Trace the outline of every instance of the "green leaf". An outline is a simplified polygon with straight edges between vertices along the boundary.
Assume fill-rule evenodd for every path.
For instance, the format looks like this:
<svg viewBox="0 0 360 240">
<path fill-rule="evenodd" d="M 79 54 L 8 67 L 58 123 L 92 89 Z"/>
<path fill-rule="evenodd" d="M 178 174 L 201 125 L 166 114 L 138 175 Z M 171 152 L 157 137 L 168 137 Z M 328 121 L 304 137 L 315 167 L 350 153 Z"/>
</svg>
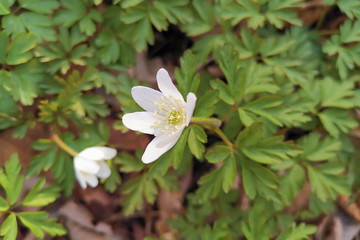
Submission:
<svg viewBox="0 0 360 240">
<path fill-rule="evenodd" d="M 165 18 L 161 13 L 159 9 L 151 7 L 148 12 L 149 15 L 148 15 L 151 22 L 154 27 L 159 31 L 166 31 L 168 27 L 168 23 L 167 23 Z"/>
<path fill-rule="evenodd" d="M 237 137 L 235 143 L 236 146 L 243 147 L 251 146 L 252 145 L 259 141 L 263 136 L 264 134 L 264 126 L 263 122 L 254 122 L 248 127 L 241 131 Z"/>
<path fill-rule="evenodd" d="M 26 31 L 24 24 L 21 19 L 17 16 L 11 14 L 2 17 L 2 25 L 8 35 L 12 34 L 12 35 L 20 33 Z M 8 0 L 4 0 L 6 1 Z"/>
<path fill-rule="evenodd" d="M 218 92 L 217 90 L 209 90 L 198 100 L 196 104 L 196 108 L 194 112 L 193 116 L 200 117 L 210 117 L 215 111 L 215 104 L 219 101 Z"/>
<path fill-rule="evenodd" d="M 178 87 L 179 91 L 183 94 L 184 97 L 190 92 L 196 93 L 200 82 L 200 76 L 197 72 L 196 74 L 197 65 L 195 57 L 191 51 L 189 50 L 188 49 L 180 59 L 180 69 L 178 68 L 175 69 L 175 76 L 178 83 Z"/>
<path fill-rule="evenodd" d="M 269 217 L 267 216 L 265 207 L 264 203 L 260 203 L 262 204 L 255 204 L 250 210 L 248 214 L 248 216 L 246 220 L 241 222 L 241 228 L 247 240 L 263 240 L 270 239 L 270 227 L 268 223 L 268 219 Z"/>
<path fill-rule="evenodd" d="M 263 57 L 270 57 L 281 53 L 287 51 L 296 44 L 296 40 L 290 40 L 286 37 L 278 37 L 272 36 L 265 39 L 264 40 L 261 46 L 260 52 Z"/>
<path fill-rule="evenodd" d="M 116 164 L 111 164 L 110 170 L 111 168 L 111 173 L 109 177 L 106 180 L 104 185 L 105 189 L 111 193 L 114 193 L 118 188 L 121 183 L 121 177 L 118 170 L 115 165 Z"/>
<path fill-rule="evenodd" d="M 225 239 L 230 236 L 230 231 L 228 222 L 224 219 L 221 219 L 216 221 L 215 222 L 212 230 L 209 225 L 206 225 L 205 229 L 203 230 L 204 238 L 207 239 Z"/>
<path fill-rule="evenodd" d="M 302 25 L 302 23 L 300 19 L 296 16 L 297 14 L 289 8 L 295 8 L 300 6 L 301 0 L 274 0 L 269 2 L 268 7 L 268 12 L 265 13 L 266 17 L 270 23 L 274 25 L 278 28 L 283 28 L 285 22 L 291 23 L 293 25 L 298 25 L 298 26 Z"/>
<path fill-rule="evenodd" d="M 107 145 L 110 135 L 110 130 L 104 120 L 100 120 L 96 126 L 94 128 L 94 124 L 85 125 L 81 126 L 84 131 L 78 136 L 82 139 L 87 139 L 87 144 L 93 146 L 98 146 Z"/>
<path fill-rule="evenodd" d="M 0 196 L 0 212 L 6 212 L 9 208 L 9 204 L 4 198 Z"/>
<path fill-rule="evenodd" d="M 182 25 L 181 24 L 181 29 L 185 32 L 190 36 L 194 36 L 202 34 L 213 29 L 215 23 L 214 18 L 215 20 L 214 12 L 213 10 L 210 2 L 198 0 L 194 0 L 193 2 L 192 0 L 193 11 L 192 16 L 193 14 L 193 19 L 190 23 L 186 23 Z"/>
<path fill-rule="evenodd" d="M 279 91 L 279 87 L 275 84 L 274 85 L 273 72 L 273 67 L 269 66 L 265 66 L 257 64 L 253 61 L 249 61 L 245 66 L 241 68 L 244 73 L 241 77 L 244 78 L 241 80 L 245 82 L 245 87 L 244 85 L 245 90 L 244 94 L 251 94 L 264 92 L 271 93 L 275 93 Z M 275 52 L 270 52 L 267 54 L 275 54 Z"/>
<path fill-rule="evenodd" d="M 86 34 L 88 36 L 92 36 L 96 31 L 96 23 L 94 22 L 100 22 L 101 20 L 101 15 L 97 10 L 93 9 L 91 9 L 89 14 L 82 18 L 79 23 L 79 28 L 81 32 Z"/>
<path fill-rule="evenodd" d="M 276 202 L 280 202 L 277 190 L 278 183 L 277 176 L 271 171 L 258 163 L 252 161 L 242 160 L 242 177 L 244 189 L 246 193 L 250 199 L 255 199 L 257 193 L 258 194 L 266 199 Z"/>
<path fill-rule="evenodd" d="M 59 7 L 59 3 L 55 0 L 49 0 L 45 1 L 39 0 L 19 0 L 21 7 L 32 11 L 41 13 L 50 14 L 57 8 Z"/>
<path fill-rule="evenodd" d="M 15 240 L 17 236 L 18 232 L 18 227 L 15 213 L 11 213 L 2 224 L 0 228 L 0 236 L 4 236 L 3 240 Z"/>
<path fill-rule="evenodd" d="M 107 29 L 107 30 L 102 31 L 99 35 L 95 40 L 95 45 L 101 48 L 99 52 L 100 60 L 104 65 L 108 65 L 112 63 L 114 63 L 119 59 L 120 55 L 120 47 L 116 38 L 116 37 L 113 32 Z M 112 89 L 108 89 L 109 92 Z"/>
<path fill-rule="evenodd" d="M 336 2 L 341 11 L 342 12 L 346 14 L 350 19 L 355 19 L 355 18 L 359 19 L 360 15 L 360 2 L 349 0 L 340 0 Z"/>
<path fill-rule="evenodd" d="M 27 168 L 27 172 L 26 175 L 29 176 L 37 175 L 38 174 L 43 170 L 47 171 L 48 170 L 52 167 L 56 159 L 57 150 L 57 146 L 35 156 L 31 161 L 31 165 Z"/>
<path fill-rule="evenodd" d="M 360 45 L 348 45 L 353 42 L 360 41 L 360 30 L 359 32 L 360 21 L 355 22 L 352 26 L 351 21 L 346 21 L 340 28 L 340 35 L 332 35 L 331 39 L 326 42 L 323 46 L 323 51 L 329 55 L 337 54 L 336 67 L 338 68 L 341 79 L 345 79 L 349 74 L 349 70 L 353 70 L 356 65 L 357 67 L 360 63 L 359 53 L 360 51 Z"/>
<path fill-rule="evenodd" d="M 293 124 L 297 121 L 305 122 L 308 121 L 308 117 L 304 116 L 304 112 L 299 109 L 295 108 L 291 108 L 291 106 L 285 107 L 281 106 L 283 101 L 277 96 L 264 96 L 266 97 L 261 97 L 241 107 L 241 109 L 249 111 L 259 115 L 267 119 L 275 124 L 279 126 Z"/>
<path fill-rule="evenodd" d="M 78 21 L 86 15 L 86 6 L 84 1 L 80 0 L 61 0 L 60 2 L 61 4 L 65 9 L 56 12 L 54 16 L 53 21 L 55 24 L 60 24 L 66 26 L 64 27 L 69 27 L 73 25 L 74 23 Z"/>
<path fill-rule="evenodd" d="M 250 28 L 257 29 L 264 26 L 266 21 L 272 24 L 277 28 L 283 28 L 286 22 L 290 23 L 294 25 L 301 25 L 301 20 L 297 18 L 296 13 L 290 9 L 299 7 L 300 0 L 274 0 L 270 1 L 239 1 L 235 4 L 226 4 L 221 14 L 223 18 L 227 20 L 231 20 L 232 26 L 236 25 L 243 20 L 247 18 L 247 24 Z"/>
<path fill-rule="evenodd" d="M 154 1 L 154 6 L 159 9 L 162 14 L 163 15 L 167 18 L 170 23 L 174 24 L 191 22 L 193 19 L 193 17 L 189 8 L 187 5 L 189 2 L 189 0 L 168 1 L 166 1 L 168 0 L 158 0 Z"/>
<path fill-rule="evenodd" d="M 11 6 L 9 1 L 7 0 L 0 0 L 0 15 L 6 15 L 10 13 L 11 13 L 10 9 L 10 5 Z"/>
<path fill-rule="evenodd" d="M 133 213 L 134 211 L 139 210 L 143 207 L 143 201 L 145 198 L 148 203 L 153 204 L 155 200 L 156 195 L 158 191 L 155 182 L 154 178 L 149 180 L 147 178 L 146 173 L 140 176 L 130 180 L 125 183 L 121 191 L 126 196 L 123 202 L 122 201 L 124 215 L 128 215 Z"/>
<path fill-rule="evenodd" d="M 199 203 L 203 203 L 207 201 L 208 199 L 212 199 L 218 196 L 219 192 L 222 187 L 222 183 L 223 173 L 222 168 L 218 168 L 205 175 L 204 175 L 199 179 L 198 183 L 200 186 L 197 191 L 196 195 L 196 199 L 197 197 Z"/>
<path fill-rule="evenodd" d="M 356 42 L 360 41 L 360 32 L 359 28 L 360 26 L 360 22 L 359 20 L 353 23 L 352 22 L 348 20 L 349 21 L 345 21 L 343 25 L 340 26 L 340 38 L 342 43 L 349 43 Z"/>
<path fill-rule="evenodd" d="M 52 28 L 52 22 L 49 18 L 48 16 L 37 13 L 30 12 L 26 12 L 19 15 L 19 22 L 20 20 L 26 29 L 27 29 L 34 34 L 37 38 L 38 42 L 41 42 L 42 40 L 51 41 L 55 41 L 56 39 L 56 32 L 54 28 Z"/>
<path fill-rule="evenodd" d="M 221 50 L 219 56 L 214 56 L 217 61 L 226 78 L 231 95 L 234 101 L 234 102 L 238 102 L 243 98 L 245 90 L 245 86 L 246 82 L 243 79 L 245 73 L 239 63 L 238 59 L 238 55 L 230 45 L 225 45 L 222 51 Z"/>
<path fill-rule="evenodd" d="M 32 105 L 35 97 L 37 97 L 37 90 L 33 83 L 34 82 L 29 81 L 30 79 L 29 75 L 28 74 L 27 79 L 23 74 L 19 74 L 15 71 L 19 69 L 18 67 L 16 70 L 11 72 L 9 73 L 4 73 L 6 82 L 4 80 L 3 84 L 5 85 L 4 88 L 8 91 L 9 91 L 12 96 L 14 100 L 19 101 L 24 105 Z"/>
<path fill-rule="evenodd" d="M 155 39 L 151 24 L 148 18 L 143 18 L 145 19 L 140 20 L 136 26 L 134 30 L 133 40 L 134 40 L 135 48 L 139 53 L 147 48 L 147 44 L 153 45 L 155 40 Z"/>
<path fill-rule="evenodd" d="M 47 212 L 41 211 L 39 212 L 21 212 L 17 213 L 17 215 L 22 223 L 28 228 L 29 228 L 34 235 L 39 238 L 43 238 L 44 236 L 44 231 L 49 233 L 52 236 L 58 236 L 66 234 L 66 230 L 59 224 L 55 223 L 56 219 L 48 219 L 49 214 Z"/>
<path fill-rule="evenodd" d="M 222 12 L 222 17 L 227 20 L 231 20 L 231 23 L 233 26 L 238 24 L 241 21 L 245 19 L 249 18 L 248 25 L 251 28 L 258 29 L 256 28 L 264 26 L 266 17 L 261 13 L 260 12 L 260 8 L 259 3 L 250 1 L 237 1 L 237 3 L 236 4 L 232 4 L 226 5 L 223 11 Z"/>
<path fill-rule="evenodd" d="M 294 240 L 309 239 L 310 235 L 315 233 L 317 229 L 317 227 L 312 225 L 306 225 L 303 223 L 302 223 L 298 225 L 293 224 L 292 227 L 287 229 L 280 234 L 276 239 L 277 240 Z"/>
<path fill-rule="evenodd" d="M 233 99 L 232 94 L 230 89 L 222 80 L 218 79 L 215 80 L 210 82 L 212 88 L 215 89 L 219 90 L 219 95 L 220 99 L 227 103 L 227 104 L 232 105 L 235 103 Z"/>
<path fill-rule="evenodd" d="M 258 142 L 248 146 L 239 149 L 241 152 L 251 159 L 260 163 L 269 164 L 273 164 L 280 163 L 284 160 L 288 160 L 293 157 L 302 153 L 302 149 L 300 146 L 296 145 L 291 142 L 283 142 L 283 137 L 279 136 L 275 136 Z"/>
<path fill-rule="evenodd" d="M 205 131 L 200 127 L 196 125 L 195 125 L 191 127 L 188 138 L 188 144 L 190 151 L 194 154 L 196 158 L 201 159 L 204 152 L 205 152 L 205 148 L 203 144 L 207 142 L 207 137 Z"/>
<path fill-rule="evenodd" d="M 320 113 L 319 117 L 325 129 L 329 132 L 331 136 L 335 137 L 339 137 L 340 132 L 347 133 L 358 125 L 357 121 L 350 116 L 349 115 L 347 110 L 334 108 L 332 109 L 327 109 Z"/>
<path fill-rule="evenodd" d="M 338 194 L 344 195 L 348 195 L 352 192 L 350 190 L 350 185 L 345 175 L 339 175 L 344 171 L 344 167 L 337 163 L 327 163 L 319 166 L 314 167 L 310 166 L 307 166 L 308 173 L 311 186 L 311 191 L 316 194 L 319 199 L 323 201 L 335 199 Z"/>
<path fill-rule="evenodd" d="M 214 164 L 220 162 L 224 161 L 232 152 L 232 149 L 225 145 L 215 145 L 214 149 L 210 149 L 210 150 L 206 152 L 205 157 L 209 162 Z"/>
<path fill-rule="evenodd" d="M 222 188 L 225 193 L 228 193 L 233 185 L 235 181 L 236 175 L 236 160 L 233 154 L 230 157 L 225 160 L 222 167 L 223 175 Z"/>
<path fill-rule="evenodd" d="M 63 151 L 60 151 L 58 154 L 56 159 L 52 166 L 52 175 L 59 187 L 60 185 L 63 190 L 64 190 L 65 196 L 70 196 L 74 187 L 74 184 L 76 180 L 75 176 L 74 171 L 73 159 L 70 159 L 69 155 Z"/>
<path fill-rule="evenodd" d="M 143 169 L 145 165 L 142 163 L 140 159 L 134 157 L 126 152 L 121 152 L 115 160 L 115 162 L 121 165 L 119 169 L 120 169 L 121 172 L 129 173 L 134 172 L 139 172 Z"/>
<path fill-rule="evenodd" d="M 308 160 L 316 162 L 319 161 L 330 160 L 336 157 L 336 155 L 341 148 L 341 142 L 338 141 L 329 137 L 320 140 L 319 135 L 315 132 L 314 132 L 303 138 L 301 142 L 304 147 L 305 151 L 304 150 L 303 157 Z"/>
<path fill-rule="evenodd" d="M 295 197 L 298 196 L 299 191 L 300 191 L 305 183 L 305 175 L 303 170 L 299 165 L 295 164 L 286 174 L 281 177 L 280 182 L 280 187 L 279 191 L 280 195 L 284 201 L 286 205 L 291 205 Z"/>
<path fill-rule="evenodd" d="M 258 118 L 252 113 L 244 110 L 240 108 L 238 108 L 238 111 L 239 117 L 241 121 L 246 127 L 250 127 L 254 122 L 258 121 Z"/>
<path fill-rule="evenodd" d="M 22 176 L 18 176 L 20 172 L 21 168 L 17 154 L 13 154 L 10 159 L 10 160 L 5 163 L 5 173 L 2 168 L 1 170 L 0 168 L 0 184 L 4 189 L 8 198 L 10 205 L 13 205 L 17 200 L 20 194 L 22 188 L 24 177 Z"/>
<path fill-rule="evenodd" d="M 59 195 L 60 188 L 56 186 L 51 186 L 44 188 L 43 188 L 46 182 L 45 178 L 40 178 L 30 191 L 25 197 L 21 203 L 22 205 L 27 206 L 45 206 L 53 202 L 58 198 L 60 194 Z"/>
<path fill-rule="evenodd" d="M 143 2 L 145 0 L 125 0 L 121 1 L 121 7 L 125 9 L 131 7 L 133 7 Z"/>
<path fill-rule="evenodd" d="M 4 31 L 3 31 L 1 32 L 0 33 L 0 64 L 4 64 L 6 60 L 6 56 L 8 43 L 8 37 Z"/>
<path fill-rule="evenodd" d="M 354 93 L 353 88 L 354 90 L 354 85 L 351 81 L 337 82 L 333 80 L 330 78 L 324 78 L 326 79 L 322 81 L 321 90 L 321 105 L 325 107 L 351 108 L 354 106 Z"/>
<path fill-rule="evenodd" d="M 94 118 L 98 115 L 102 117 L 104 117 L 108 115 L 110 111 L 109 110 L 104 104 L 105 102 L 103 98 L 97 95 L 87 95 L 83 94 L 78 100 L 80 101 L 78 103 L 82 105 L 77 105 L 77 103 L 74 107 L 74 110 L 81 114 L 83 113 L 84 115 L 85 111 L 91 119 L 96 119 Z"/>
<path fill-rule="evenodd" d="M 218 196 L 221 188 L 222 188 L 225 193 L 228 193 L 233 185 L 236 177 L 236 160 L 234 155 L 230 154 L 222 163 L 221 167 L 220 167 L 201 177 L 198 182 L 200 186 L 197 191 L 196 197 L 200 203 L 205 203 L 208 199 L 212 199 Z"/>
<path fill-rule="evenodd" d="M 14 36 L 8 51 L 7 61 L 7 64 L 12 65 L 16 65 L 24 63 L 30 60 L 33 56 L 31 52 L 28 52 L 36 46 L 36 42 L 37 42 L 35 34 L 22 32 Z"/>
<path fill-rule="evenodd" d="M 258 99 L 247 104 L 243 107 L 243 108 L 259 115 L 266 118 L 272 122 L 280 126 L 282 125 L 281 120 L 277 119 L 276 112 L 277 108 L 281 105 L 281 101 L 278 97 L 272 96 L 268 96 L 266 97 L 258 98 Z"/>
</svg>

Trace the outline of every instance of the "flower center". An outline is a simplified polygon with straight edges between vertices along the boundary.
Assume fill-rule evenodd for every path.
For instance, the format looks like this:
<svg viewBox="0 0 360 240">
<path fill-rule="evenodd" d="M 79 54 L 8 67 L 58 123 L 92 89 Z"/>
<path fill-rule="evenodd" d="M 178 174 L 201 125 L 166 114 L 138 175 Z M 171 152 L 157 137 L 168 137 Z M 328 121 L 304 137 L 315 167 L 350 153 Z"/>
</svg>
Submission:
<svg viewBox="0 0 360 240">
<path fill-rule="evenodd" d="M 152 126 L 155 130 L 155 136 L 161 135 L 165 135 L 169 136 L 175 133 L 185 125 L 186 111 L 186 107 L 185 103 L 178 99 L 161 97 L 155 104 L 158 108 L 154 111 L 154 115 L 156 120 L 153 126 Z"/>
<path fill-rule="evenodd" d="M 173 111 L 175 110 L 171 111 L 168 117 L 168 124 L 176 125 L 177 124 L 181 121 L 183 117 L 181 113 L 179 112 L 181 111 Z"/>
</svg>

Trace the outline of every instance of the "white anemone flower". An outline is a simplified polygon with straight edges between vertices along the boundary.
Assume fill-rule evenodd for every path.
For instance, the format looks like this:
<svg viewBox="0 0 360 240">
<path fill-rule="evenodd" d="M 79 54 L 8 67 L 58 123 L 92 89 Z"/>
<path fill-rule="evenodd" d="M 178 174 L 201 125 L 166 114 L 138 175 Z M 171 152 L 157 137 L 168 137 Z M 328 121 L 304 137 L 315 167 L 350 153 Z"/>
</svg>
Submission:
<svg viewBox="0 0 360 240">
<path fill-rule="evenodd" d="M 92 187 L 96 187 L 98 184 L 98 178 L 106 178 L 110 176 L 111 172 L 109 167 L 105 161 L 114 158 L 118 152 L 114 148 L 104 147 L 97 146 L 99 147 L 90 147 L 85 149 L 79 153 L 74 157 L 74 164 L 75 174 L 80 185 L 84 190 L 87 186 L 87 184 Z"/>
<path fill-rule="evenodd" d="M 139 86 L 133 87 L 131 92 L 135 102 L 145 110 L 144 112 L 137 112 L 126 114 L 123 116 L 122 120 L 125 126 L 130 129 L 135 131 L 139 131 L 143 133 L 155 135 L 155 138 L 148 144 L 142 157 L 142 161 L 145 163 L 150 163 L 156 160 L 163 154 L 173 147 L 178 140 L 185 126 L 188 126 L 194 110 L 196 101 L 196 97 L 194 93 L 190 93 L 188 94 L 185 102 L 183 97 L 173 83 L 168 73 L 165 69 L 161 68 L 157 73 L 156 77 L 159 91 L 147 87 Z"/>
</svg>

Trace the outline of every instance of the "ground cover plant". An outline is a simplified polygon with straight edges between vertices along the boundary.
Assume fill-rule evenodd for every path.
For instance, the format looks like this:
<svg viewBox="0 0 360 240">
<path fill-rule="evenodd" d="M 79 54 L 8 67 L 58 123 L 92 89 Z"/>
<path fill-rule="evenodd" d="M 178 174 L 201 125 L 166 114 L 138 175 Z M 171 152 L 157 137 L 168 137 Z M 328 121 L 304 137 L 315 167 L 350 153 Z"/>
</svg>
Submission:
<svg viewBox="0 0 360 240">
<path fill-rule="evenodd" d="M 251 239 L 334 239 L 344 233 L 347 226 L 338 213 L 344 214 L 353 221 L 360 220 L 359 208 L 360 162 L 359 156 L 360 58 L 360 1 L 348 0 L 179 0 L 0 0 L 0 236 L 4 239 Z M 359 227 L 348 239 L 358 236 Z"/>
</svg>

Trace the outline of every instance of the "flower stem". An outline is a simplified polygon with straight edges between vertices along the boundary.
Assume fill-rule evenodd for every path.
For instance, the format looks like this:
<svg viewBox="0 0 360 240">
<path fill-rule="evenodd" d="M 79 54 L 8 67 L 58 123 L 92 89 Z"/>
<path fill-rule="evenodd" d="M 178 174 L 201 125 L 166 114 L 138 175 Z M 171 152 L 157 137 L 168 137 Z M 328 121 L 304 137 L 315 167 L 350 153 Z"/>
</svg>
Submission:
<svg viewBox="0 0 360 240">
<path fill-rule="evenodd" d="M 233 145 L 229 139 L 227 137 L 222 131 L 219 127 L 221 126 L 222 122 L 220 119 L 214 118 L 208 118 L 196 117 L 192 117 L 190 122 L 196 124 L 200 125 L 204 127 L 214 131 L 231 149 L 233 149 Z"/>
<path fill-rule="evenodd" d="M 231 107 L 228 112 L 227 111 L 221 119 L 222 121 L 226 119 L 236 110 L 237 110 L 237 105 L 235 105 Z"/>
<path fill-rule="evenodd" d="M 196 117 L 192 117 L 190 121 L 192 123 L 198 124 L 201 125 L 211 126 L 212 128 L 216 128 L 220 127 L 222 122 L 219 119 L 215 118 L 210 118 Z"/>
<path fill-rule="evenodd" d="M 232 149 L 233 149 L 233 145 L 229 139 L 227 137 L 222 131 L 221 129 L 217 127 L 217 128 L 214 129 L 215 132 L 226 144 L 227 145 Z"/>
<path fill-rule="evenodd" d="M 61 148 L 69 154 L 74 157 L 79 154 L 71 148 L 64 142 L 62 140 L 57 134 L 53 134 L 52 137 L 53 141 Z"/>
</svg>

